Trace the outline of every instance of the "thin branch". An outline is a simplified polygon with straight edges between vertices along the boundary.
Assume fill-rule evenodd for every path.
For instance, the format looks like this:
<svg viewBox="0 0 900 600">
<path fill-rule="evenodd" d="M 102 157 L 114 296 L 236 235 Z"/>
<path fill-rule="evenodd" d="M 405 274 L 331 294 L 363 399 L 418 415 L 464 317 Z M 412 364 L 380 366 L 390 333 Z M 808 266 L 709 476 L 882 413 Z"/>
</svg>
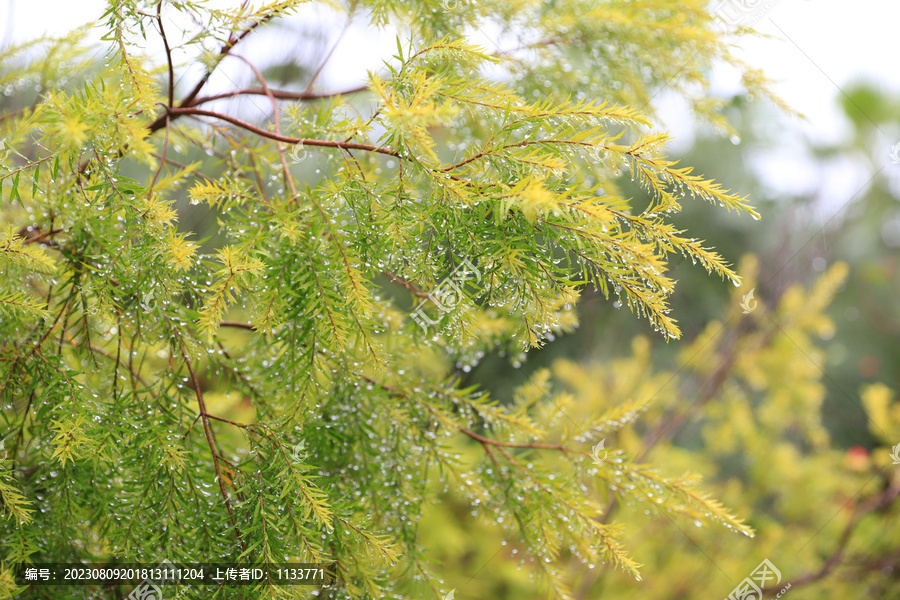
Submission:
<svg viewBox="0 0 900 600">
<path fill-rule="evenodd" d="M 238 423 L 229 419 L 210 414 L 205 415 L 211 419 L 230 424 L 236 427 L 243 428 L 247 428 L 251 425 Z"/>
<path fill-rule="evenodd" d="M 315 146 L 342 149 L 355 149 L 369 151 L 401 158 L 399 152 L 393 149 L 366 144 L 347 142 L 289 137 L 273 133 L 236 118 L 221 113 L 191 108 L 176 108 L 169 111 L 174 115 L 186 115 L 203 116 L 220 119 L 263 137 L 278 141 L 294 144 L 302 143 L 306 146 Z"/>
<path fill-rule="evenodd" d="M 163 3 L 161 0 L 157 5 L 156 20 L 158 24 L 165 51 L 168 67 L 168 76 L 169 80 L 168 93 L 168 106 L 171 107 L 174 105 L 174 72 L 170 48 L 167 39 L 161 16 L 161 8 Z M 165 124 L 168 125 L 168 119 Z"/>
<path fill-rule="evenodd" d="M 235 45 L 236 45 L 259 26 L 268 20 L 274 15 L 268 15 L 255 22 L 237 36 L 233 32 L 229 37 L 228 41 L 220 48 L 219 55 L 219 59 L 213 67 L 207 70 L 203 77 L 198 81 L 193 90 L 180 102 L 180 107 L 189 107 L 194 100 L 206 84 L 222 58 L 228 55 Z M 165 122 L 165 115 L 161 115 L 157 119 L 150 124 L 148 128 L 151 133 L 163 127 Z M 173 104 L 170 100 L 170 106 Z"/>
<path fill-rule="evenodd" d="M 186 440 L 188 436 L 192 430 L 197 421 L 199 420 L 201 416 L 199 412 L 194 418 L 191 423 L 191 424 L 182 436 L 182 440 Z"/>
<path fill-rule="evenodd" d="M 529 443 L 521 443 L 500 441 L 484 437 L 466 428 L 460 426 L 456 428 L 464 434 L 482 443 L 498 447 L 528 448 L 539 449 L 549 449 L 562 451 L 567 454 L 575 451 L 559 444 Z"/>
<path fill-rule="evenodd" d="M 169 146 L 170 123 L 171 117 L 167 114 L 166 114 L 164 143 L 160 162 L 149 185 L 147 196 L 148 203 L 151 200 L 153 189 L 166 162 L 166 157 Z"/>
<path fill-rule="evenodd" d="M 520 51 L 544 47 L 553 45 L 557 45 L 571 41 L 573 38 L 569 38 L 556 36 L 528 44 L 523 45 L 505 50 L 498 50 L 491 55 L 499 58 L 500 57 Z"/>
<path fill-rule="evenodd" d="M 23 239 L 23 243 L 28 244 L 42 242 L 47 238 L 63 232 L 63 229 L 51 230 L 43 232 L 33 236 L 29 236 L 27 230 L 21 230 L 16 234 Z M 41 229 L 36 229 L 33 233 L 37 233 Z M 52 245 L 53 242 L 49 242 L 48 245 Z"/>
<path fill-rule="evenodd" d="M 347 19 L 342 30 L 339 34 L 332 47 L 324 59 L 319 67 L 311 77 L 304 91 L 305 92 L 309 92 L 312 88 L 316 80 L 330 60 L 337 47 L 343 38 L 351 23 L 353 15 L 352 9 L 347 15 Z"/>
<path fill-rule="evenodd" d="M 212 455 L 215 470 L 221 493 L 223 497 L 226 508 L 242 548 L 246 552 L 246 546 L 237 523 L 228 493 L 227 492 L 219 463 L 220 457 L 217 451 L 213 438 L 209 420 L 211 415 L 207 411 L 200 385 L 192 365 L 183 344 L 181 344 L 181 354 L 184 360 L 191 378 L 191 382 L 197 399 L 199 410 L 199 417 L 202 422 L 206 439 Z"/>
<path fill-rule="evenodd" d="M 272 94 L 261 72 L 248 60 L 242 56 L 234 55 L 249 66 L 265 92 L 270 101 L 273 111 L 273 117 L 276 135 L 281 135 L 280 116 L 279 106 L 275 98 Z M 294 198 L 297 194 L 296 187 L 286 161 L 284 147 L 282 141 L 277 141 L 277 148 L 285 182 Z"/>
<path fill-rule="evenodd" d="M 245 375 L 238 369 L 236 364 L 234 365 L 227 365 L 247 387 L 254 396 L 259 399 L 263 399 L 258 390 L 253 386 Z M 227 360 L 234 362 L 234 360 L 221 341 L 217 341 L 217 344 Z"/>
<path fill-rule="evenodd" d="M 228 327 L 246 329 L 246 330 L 255 331 L 255 328 L 251 324 L 239 322 L 229 321 L 221 321 L 219 324 L 220 327 Z"/>
<path fill-rule="evenodd" d="M 367 85 L 362 85 L 355 88 L 336 92 L 315 92 L 305 91 L 299 92 L 275 89 L 270 88 L 270 92 L 276 99 L 302 101 L 308 100 L 327 99 L 366 91 L 369 89 Z M 212 95 L 195 98 L 190 104 L 184 105 L 181 107 L 195 107 L 212 101 L 246 95 L 267 95 L 264 89 L 260 87 L 250 87 Z"/>
<path fill-rule="evenodd" d="M 131 372 L 132 378 L 140 382 L 145 388 L 149 388 L 150 384 L 137 372 L 129 365 L 120 359 L 120 353 L 117 349 L 117 355 L 115 356 L 95 346 L 86 343 L 85 345 L 90 352 L 98 354 L 114 362 L 116 367 L 121 366 L 126 368 Z M 68 341 L 72 346 L 77 347 L 77 345 L 74 340 L 69 339 Z"/>
<path fill-rule="evenodd" d="M 430 299 L 430 295 L 414 284 L 399 276 L 391 272 L 386 271 L 381 273 L 406 289 L 416 297 Z"/>
<path fill-rule="evenodd" d="M 55 154 L 51 154 L 41 159 L 38 159 L 33 162 L 20 167 L 0 176 L 0 182 L 22 171 L 36 166 L 56 156 Z"/>
</svg>

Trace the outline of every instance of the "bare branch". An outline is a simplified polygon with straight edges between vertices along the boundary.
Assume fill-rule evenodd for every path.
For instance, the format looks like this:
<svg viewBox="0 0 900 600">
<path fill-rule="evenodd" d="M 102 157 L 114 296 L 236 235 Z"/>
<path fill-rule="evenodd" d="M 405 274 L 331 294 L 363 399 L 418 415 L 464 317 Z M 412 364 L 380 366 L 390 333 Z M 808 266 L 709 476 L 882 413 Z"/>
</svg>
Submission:
<svg viewBox="0 0 900 600">
<path fill-rule="evenodd" d="M 342 149 L 354 149 L 370 151 L 400 158 L 399 152 L 393 149 L 366 144 L 347 142 L 324 140 L 289 137 L 270 132 L 236 118 L 221 113 L 192 108 L 176 108 L 169 111 L 174 115 L 189 115 L 210 117 L 220 119 L 263 137 L 292 144 L 302 143 L 306 146 L 315 146 Z"/>
<path fill-rule="evenodd" d="M 156 20 L 158 24 L 165 51 L 168 67 L 168 76 L 169 80 L 168 93 L 168 106 L 171 107 L 174 105 L 174 72 L 171 53 L 161 16 L 161 8 L 163 3 L 161 0 L 157 5 Z"/>
<path fill-rule="evenodd" d="M 367 85 L 361 85 L 354 88 L 341 91 L 331 92 L 315 92 L 305 91 L 299 92 L 287 90 L 269 89 L 271 95 L 280 100 L 287 100 L 302 101 L 324 99 L 353 94 L 363 92 L 369 89 Z M 183 107 L 195 107 L 212 101 L 246 95 L 267 95 L 265 90 L 260 87 L 250 87 L 208 96 L 199 97 Z"/>
<path fill-rule="evenodd" d="M 216 67 L 221 61 L 221 59 L 228 55 L 234 46 L 236 45 L 260 25 L 264 23 L 272 17 L 272 15 L 268 15 L 255 22 L 237 36 L 232 33 L 229 37 L 228 41 L 220 48 L 219 55 L 221 57 L 216 63 Z M 212 68 L 208 69 L 204 75 L 189 94 L 181 101 L 180 107 L 189 107 L 208 81 L 215 69 L 215 65 Z M 147 127 L 151 134 L 165 125 L 165 115 L 161 115 Z M 170 107 L 174 104 L 170 98 Z"/>
<path fill-rule="evenodd" d="M 204 431 L 212 456 L 214 466 L 221 493 L 232 523 L 243 550 L 246 550 L 246 546 L 237 523 L 228 493 L 225 487 L 225 481 L 221 472 L 219 462 L 221 458 L 216 448 L 209 421 L 211 416 L 207 411 L 198 379 L 183 344 L 181 344 L 181 353 L 190 374 L 192 386 L 195 392 L 199 408 L 199 417 L 203 424 Z"/>
</svg>

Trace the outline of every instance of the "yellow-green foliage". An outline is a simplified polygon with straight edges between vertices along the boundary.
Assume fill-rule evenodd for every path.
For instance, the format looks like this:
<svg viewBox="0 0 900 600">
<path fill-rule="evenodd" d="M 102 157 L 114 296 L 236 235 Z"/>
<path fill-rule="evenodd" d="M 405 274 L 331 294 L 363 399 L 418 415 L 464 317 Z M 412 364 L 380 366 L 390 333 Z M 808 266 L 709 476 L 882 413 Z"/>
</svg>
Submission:
<svg viewBox="0 0 900 600">
<path fill-rule="evenodd" d="M 515 441 L 515 430 L 531 447 L 505 447 L 513 457 L 505 461 L 498 448 L 451 446 L 466 457 L 462 470 L 445 467 L 439 483 L 469 479 L 476 482 L 506 474 L 506 494 L 527 505 L 533 477 L 561 477 L 577 503 L 594 503 L 603 508 L 599 523 L 621 522 L 632 560 L 642 564 L 640 585 L 599 562 L 593 572 L 570 568 L 582 555 L 577 543 L 555 553 L 555 540 L 518 534 L 518 519 L 499 521 L 479 508 L 501 506 L 504 500 L 472 484 L 455 486 L 429 511 L 421 527 L 421 543 L 434 550 L 448 587 L 456 587 L 458 596 L 540 598 L 547 592 L 517 567 L 545 568 L 543 561 L 531 560 L 536 542 L 556 559 L 546 569 L 548 575 L 566 574 L 577 598 L 622 598 L 632 594 L 667 600 L 699 596 L 724 597 L 765 558 L 783 573 L 772 595 L 793 581 L 789 594 L 801 599 L 877 597 L 893 584 L 865 568 L 898 546 L 900 535 L 895 526 L 900 480 L 888 454 L 898 438 L 900 415 L 891 401 L 892 391 L 881 383 L 864 388 L 861 395 L 873 432 L 886 443 L 868 459 L 835 450 L 821 421 L 826 391 L 822 339 L 831 338 L 834 326 L 824 312 L 847 273 L 846 265 L 836 263 L 807 290 L 797 284 L 786 290 L 775 306 L 760 305 L 747 316 L 740 309 L 741 296 L 755 287 L 756 258 L 748 257 L 739 269 L 745 276 L 745 286 L 732 295 L 727 312 L 682 349 L 675 364 L 662 369 L 647 337 L 632 339 L 630 352 L 607 362 L 584 365 L 560 359 L 517 391 L 516 425 L 495 424 L 495 439 Z M 518 518 L 540 511 L 542 524 L 552 523 L 552 507 L 573 499 L 557 494 Z M 604 440 L 600 466 L 576 467 L 598 440 Z M 732 507 L 725 512 L 719 503 L 694 490 L 700 478 Z M 753 537 L 724 535 L 711 519 Z M 630 464 L 635 458 L 653 463 L 653 470 Z M 573 532 L 571 518 L 556 531 Z M 748 516 L 746 522 L 731 517 L 733 513 Z M 473 576 L 471 565 L 484 566 Z M 842 535 L 852 531 L 844 547 Z"/>
<path fill-rule="evenodd" d="M 459 389 L 454 364 L 472 365 L 489 352 L 525 353 L 576 327 L 575 307 L 586 285 L 624 303 L 668 340 L 681 334 L 668 302 L 676 281 L 668 274 L 668 257 L 678 252 L 724 280 L 742 282 L 727 260 L 671 223 L 683 202 L 702 201 L 757 218 L 748 201 L 667 158 L 668 135 L 657 128 L 649 101 L 664 86 L 689 98 L 698 114 L 724 127 L 704 75 L 716 60 L 733 61 L 702 2 L 486 2 L 453 12 L 430 2 L 368 0 L 335 7 L 399 30 L 397 51 L 361 90 L 320 91 L 310 79 L 310 94 L 276 89 L 253 67 L 259 88 L 237 89 L 218 100 L 254 95 L 273 105 L 273 120 L 250 122 L 227 109 L 215 110 L 205 84 L 238 44 L 304 4 L 293 0 L 218 9 L 204 2 L 112 0 L 99 23 L 109 50 L 104 60 L 85 68 L 77 36 L 1 51 L 3 77 L 42 78 L 41 92 L 16 110 L 2 104 L 0 280 L 0 404 L 4 465 L 0 483 L 2 564 L 24 561 L 239 561 L 246 565 L 298 561 L 333 562 L 341 582 L 328 593 L 335 598 L 381 598 L 413 593 L 417 580 L 441 589 L 423 516 L 444 482 L 473 505 L 477 517 L 518 540 L 510 544 L 543 578 L 542 595 L 570 599 L 585 572 L 571 563 L 615 567 L 635 586 L 655 557 L 626 536 L 638 506 L 706 524 L 733 541 L 754 530 L 743 520 L 755 510 L 729 489 L 727 508 L 691 473 L 716 474 L 710 464 L 673 464 L 640 454 L 638 423 L 654 423 L 677 397 L 650 365 L 646 342 L 636 342 L 636 357 L 601 366 L 616 392 L 597 399 L 578 389 L 579 366 L 557 365 L 554 378 L 542 371 L 505 407 L 475 389 Z M 747 417 L 730 425 L 713 409 L 702 438 L 723 448 L 792 450 L 775 442 L 789 427 L 777 420 L 783 410 L 805 416 L 789 429 L 815 450 L 827 449 L 827 439 L 810 411 L 818 409 L 816 374 L 796 356 L 803 332 L 823 325 L 820 302 L 804 315 L 800 290 L 784 295 L 786 340 L 760 327 L 739 332 L 745 352 L 728 368 L 757 387 L 753 395 L 721 387 L 717 408 Z M 699 378 L 716 363 L 711 342 L 726 325 L 716 323 L 686 353 Z M 503 35 L 499 51 L 471 42 L 471 30 L 492 24 L 526 37 Z M 313 592 L 261 584 L 245 590 L 253 597 L 311 597 Z M 626 198 L 616 183 L 629 174 L 642 189 L 641 198 Z M 228 587 L 187 591 L 189 598 L 235 597 Z M 758 75 L 747 72 L 749 91 L 764 94 Z M 65 587 L 55 598 L 83 598 L 83 590 Z M 184 223 L 209 222 L 203 240 Z M 876 411 L 885 393 L 875 389 L 866 395 Z M 113 598 L 128 592 L 104 587 L 91 592 Z M 617 436 L 606 452 L 593 446 L 605 436 Z"/>
</svg>

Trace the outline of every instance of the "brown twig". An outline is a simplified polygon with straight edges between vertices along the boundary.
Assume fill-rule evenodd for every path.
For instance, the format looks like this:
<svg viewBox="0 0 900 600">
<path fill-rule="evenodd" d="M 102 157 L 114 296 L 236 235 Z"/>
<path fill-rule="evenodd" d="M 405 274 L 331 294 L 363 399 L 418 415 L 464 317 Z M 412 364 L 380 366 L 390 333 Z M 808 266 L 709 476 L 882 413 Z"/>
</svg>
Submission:
<svg viewBox="0 0 900 600">
<path fill-rule="evenodd" d="M 334 52 L 346 33 L 352 21 L 353 15 L 352 9 L 347 15 L 347 19 L 342 30 L 341 31 L 331 49 L 323 60 L 321 64 L 313 74 L 303 92 L 309 92 L 312 88 L 315 82 L 333 55 Z"/>
<path fill-rule="evenodd" d="M 199 410 L 199 417 L 202 422 L 206 439 L 212 455 L 215 470 L 220 489 L 224 502 L 242 549 L 246 552 L 246 546 L 237 523 L 228 493 L 225 487 L 225 483 L 219 463 L 221 458 L 216 448 L 209 421 L 211 416 L 207 411 L 200 385 L 195 372 L 183 344 L 181 344 L 181 353 L 191 378 L 191 382 L 197 399 Z"/>
<path fill-rule="evenodd" d="M 52 154 L 40 159 L 36 160 L 36 161 L 20 167 L 0 176 L 0 182 L 22 171 L 38 165 L 50 159 L 55 157 L 56 155 Z"/>
<path fill-rule="evenodd" d="M 165 53 L 168 65 L 168 76 L 169 80 L 168 93 L 168 106 L 171 107 L 174 105 L 174 72 L 170 48 L 167 39 L 161 16 L 161 8 L 163 3 L 161 0 L 157 5 L 156 20 L 158 24 L 161 36 L 164 46 Z M 166 126 L 168 126 L 168 121 L 166 121 Z"/>
<path fill-rule="evenodd" d="M 203 116 L 220 119 L 263 137 L 278 141 L 294 144 L 302 143 L 306 146 L 315 146 L 342 149 L 354 149 L 370 151 L 400 158 L 399 152 L 393 149 L 366 144 L 347 142 L 289 137 L 270 132 L 255 126 L 245 121 L 221 113 L 192 108 L 176 108 L 169 111 L 173 115 L 184 115 Z"/>
<path fill-rule="evenodd" d="M 210 414 L 205 415 L 211 419 L 230 424 L 236 427 L 243 428 L 247 428 L 251 425 L 238 423 L 229 419 Z"/>
<path fill-rule="evenodd" d="M 259 26 L 271 18 L 273 15 L 268 15 L 255 22 L 237 36 L 233 32 L 226 43 L 221 46 L 219 53 L 220 59 L 216 62 L 216 66 L 237 44 Z M 186 107 L 191 106 L 191 104 L 208 81 L 215 69 L 215 65 L 207 70 L 203 77 L 198 82 L 193 89 L 180 103 L 180 107 Z M 165 122 L 165 114 L 161 115 L 148 126 L 149 131 L 152 133 L 164 126 Z M 170 106 L 173 104 L 170 99 Z"/>
<path fill-rule="evenodd" d="M 294 91 L 274 89 L 270 88 L 271 95 L 280 100 L 290 100 L 299 101 L 323 99 L 328 99 L 340 96 L 363 92 L 368 90 L 368 85 L 362 85 L 357 87 L 346 90 L 335 92 L 316 92 L 304 91 L 298 92 Z M 212 101 L 246 95 L 267 95 L 264 89 L 260 87 L 250 87 L 241 89 L 234 90 L 213 95 L 205 96 L 194 99 L 190 104 L 184 105 L 181 107 L 196 107 Z"/>
<path fill-rule="evenodd" d="M 41 242 L 47 238 L 65 231 L 62 229 L 51 230 L 33 236 L 29 236 L 27 230 L 18 231 L 18 236 L 24 238 L 24 243 L 28 244 Z M 40 230 L 39 229 L 35 231 L 35 233 Z"/>
<path fill-rule="evenodd" d="M 559 444 L 526 443 L 509 442 L 489 439 L 461 426 L 456 427 L 460 432 L 481 443 L 493 446 L 500 447 L 543 449 L 559 450 L 567 454 L 575 451 Z"/>
<path fill-rule="evenodd" d="M 221 321 L 219 324 L 220 327 L 228 327 L 246 329 L 246 330 L 255 331 L 254 327 L 250 324 L 246 323 L 230 321 Z"/>
<path fill-rule="evenodd" d="M 277 135 L 281 136 L 280 115 L 279 106 L 274 96 L 271 92 L 261 72 L 257 69 L 255 65 L 242 56 L 234 55 L 248 65 L 263 88 L 272 106 L 275 131 Z M 294 198 L 297 194 L 296 187 L 286 161 L 284 147 L 282 141 L 277 141 L 277 148 L 283 173 L 285 184 L 289 189 Z"/>
</svg>

